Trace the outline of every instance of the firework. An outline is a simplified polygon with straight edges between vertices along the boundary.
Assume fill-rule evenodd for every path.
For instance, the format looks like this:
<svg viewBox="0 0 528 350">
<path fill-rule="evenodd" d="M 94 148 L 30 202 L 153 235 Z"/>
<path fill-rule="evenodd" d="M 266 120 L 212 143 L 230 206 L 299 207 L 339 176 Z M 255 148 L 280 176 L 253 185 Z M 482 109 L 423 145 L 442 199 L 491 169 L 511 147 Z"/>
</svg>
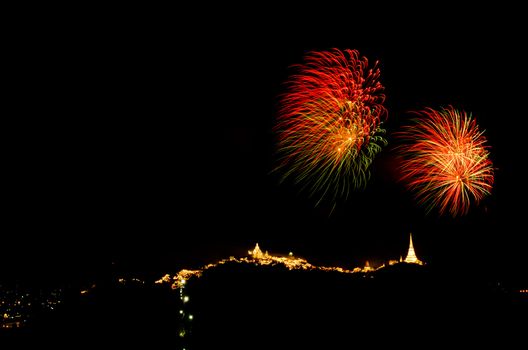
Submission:
<svg viewBox="0 0 528 350">
<path fill-rule="evenodd" d="M 346 198 L 350 190 L 364 187 L 370 175 L 369 168 L 375 155 L 386 145 L 381 124 L 386 116 L 386 110 L 382 104 L 385 98 L 382 92 L 384 88 L 379 81 L 380 74 L 377 61 L 370 69 L 366 57 L 360 57 L 357 50 L 310 51 L 305 57 L 303 64 L 293 66 L 295 73 L 287 80 L 287 91 L 282 97 L 276 129 L 279 141 L 279 162 L 277 169 L 281 171 L 283 180 L 289 178 L 309 191 L 311 195 L 318 194 L 319 200 L 329 196 L 334 202 L 338 198 Z"/>
<path fill-rule="evenodd" d="M 448 212 L 454 217 L 467 214 L 472 202 L 476 204 L 491 192 L 494 179 L 493 165 L 490 159 L 485 137 L 474 119 L 464 111 L 459 111 L 450 106 L 444 109 L 434 110 L 429 108 L 416 113 L 418 117 L 399 134 L 403 144 L 400 148 L 403 161 L 401 167 L 401 179 L 406 182 L 407 187 L 415 193 L 418 201 L 426 206 L 428 212 L 435 206 L 441 214 Z"/>
</svg>

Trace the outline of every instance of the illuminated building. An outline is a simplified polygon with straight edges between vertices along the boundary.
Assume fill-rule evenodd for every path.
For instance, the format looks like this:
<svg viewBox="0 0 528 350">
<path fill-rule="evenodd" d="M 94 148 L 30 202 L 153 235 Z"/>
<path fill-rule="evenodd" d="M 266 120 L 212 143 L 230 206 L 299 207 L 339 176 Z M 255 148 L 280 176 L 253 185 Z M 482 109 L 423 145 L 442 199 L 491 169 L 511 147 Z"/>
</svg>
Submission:
<svg viewBox="0 0 528 350">
<path fill-rule="evenodd" d="M 376 271 L 385 268 L 385 264 L 373 268 L 367 260 L 364 267 L 355 267 L 352 271 L 341 267 L 335 267 L 319 266 L 313 265 L 303 258 L 295 257 L 291 251 L 287 256 L 274 255 L 267 252 L 263 253 L 257 242 L 253 250 L 248 250 L 249 257 L 244 257 L 238 258 L 231 256 L 227 259 L 222 259 L 216 262 L 208 264 L 198 269 L 194 270 L 183 269 L 174 276 L 167 274 L 154 282 L 158 284 L 170 283 L 173 289 L 179 289 L 182 294 L 186 283 L 191 277 L 201 277 L 204 271 L 226 264 L 246 264 L 268 266 L 282 265 L 291 270 L 308 270 L 331 271 L 348 274 L 355 273 L 367 273 Z M 414 249 L 411 235 L 409 249 L 406 257 L 403 261 L 400 255 L 400 262 L 410 263 L 420 265 L 425 264 L 417 258 Z M 396 260 L 389 260 L 388 265 L 394 265 L 399 262 Z M 180 298 L 184 298 L 183 293 Z"/>
<path fill-rule="evenodd" d="M 375 270 L 375 269 L 371 267 L 368 260 L 367 260 L 365 265 L 361 271 L 364 272 L 370 272 Z"/>
<path fill-rule="evenodd" d="M 412 238 L 412 234 L 410 234 L 410 243 L 406 258 L 404 260 L 405 263 L 410 263 L 414 264 L 423 265 L 424 263 L 417 258 L 413 245 Z"/>
<path fill-rule="evenodd" d="M 256 245 L 253 251 L 248 251 L 248 252 L 253 258 L 258 259 L 262 259 L 268 256 L 267 251 L 266 254 L 262 253 L 262 252 L 257 242 Z"/>
</svg>

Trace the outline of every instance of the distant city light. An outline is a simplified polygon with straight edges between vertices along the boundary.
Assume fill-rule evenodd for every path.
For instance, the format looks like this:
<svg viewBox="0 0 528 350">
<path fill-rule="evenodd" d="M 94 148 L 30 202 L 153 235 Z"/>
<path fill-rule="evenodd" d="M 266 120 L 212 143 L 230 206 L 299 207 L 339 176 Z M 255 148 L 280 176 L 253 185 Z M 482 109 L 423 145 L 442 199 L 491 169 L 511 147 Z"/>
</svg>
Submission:
<svg viewBox="0 0 528 350">
<path fill-rule="evenodd" d="M 189 315 L 189 320 L 193 320 L 193 315 Z"/>
<path fill-rule="evenodd" d="M 61 303 L 61 299 L 63 296 L 63 291 L 58 288 L 50 290 L 45 289 L 36 291 L 34 294 L 17 286 L 15 289 L 4 289 L 0 284 L 0 328 L 6 329 L 23 327 L 35 314 L 39 310 L 55 310 L 57 305 Z"/>
<path fill-rule="evenodd" d="M 184 296 L 183 301 L 185 303 L 187 303 L 189 300 L 189 296 Z"/>
</svg>

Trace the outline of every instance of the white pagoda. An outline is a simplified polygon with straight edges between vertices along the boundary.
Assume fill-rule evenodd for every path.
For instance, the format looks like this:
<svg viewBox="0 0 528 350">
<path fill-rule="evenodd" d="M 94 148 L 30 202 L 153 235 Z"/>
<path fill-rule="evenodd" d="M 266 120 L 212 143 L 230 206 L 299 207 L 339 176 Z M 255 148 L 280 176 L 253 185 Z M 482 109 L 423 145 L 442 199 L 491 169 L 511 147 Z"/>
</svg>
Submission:
<svg viewBox="0 0 528 350">
<path fill-rule="evenodd" d="M 413 248 L 412 234 L 410 234 L 410 243 L 407 255 L 405 259 L 403 260 L 405 263 L 409 263 L 421 265 L 425 265 L 423 264 L 425 263 L 418 259 L 415 253 L 414 246 Z"/>
</svg>

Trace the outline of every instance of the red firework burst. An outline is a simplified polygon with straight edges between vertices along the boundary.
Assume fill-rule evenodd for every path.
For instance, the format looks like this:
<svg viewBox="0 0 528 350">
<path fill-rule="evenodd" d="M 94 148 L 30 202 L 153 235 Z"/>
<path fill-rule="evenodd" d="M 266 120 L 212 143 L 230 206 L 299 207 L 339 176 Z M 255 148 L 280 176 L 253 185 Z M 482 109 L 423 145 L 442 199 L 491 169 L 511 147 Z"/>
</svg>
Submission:
<svg viewBox="0 0 528 350">
<path fill-rule="evenodd" d="M 459 111 L 450 106 L 439 111 L 429 108 L 416 113 L 419 117 L 413 120 L 413 124 L 405 128 L 399 135 L 405 144 L 400 149 L 403 160 L 401 168 L 401 177 L 409 189 L 415 192 L 418 201 L 426 205 L 429 211 L 436 206 L 441 215 L 448 211 L 453 217 L 468 214 L 471 202 L 477 203 L 486 196 L 490 195 L 494 179 L 493 165 L 490 159 L 485 137 L 474 119 L 464 111 Z"/>
<path fill-rule="evenodd" d="M 296 183 L 301 183 L 313 193 L 319 192 L 322 198 L 327 195 L 332 195 L 334 199 L 348 194 L 350 187 L 363 187 L 369 176 L 369 169 L 373 158 L 386 143 L 380 125 L 387 113 L 382 104 L 385 98 L 382 92 L 384 88 L 379 81 L 379 70 L 376 63 L 372 68 L 368 69 L 368 60 L 364 57 L 360 57 L 357 50 L 333 51 L 311 52 L 306 55 L 304 64 L 294 66 L 297 72 L 288 79 L 288 92 L 283 95 L 278 124 L 276 128 L 279 135 L 279 152 L 281 156 L 280 169 L 284 170 L 283 178 L 293 177 Z"/>
</svg>

